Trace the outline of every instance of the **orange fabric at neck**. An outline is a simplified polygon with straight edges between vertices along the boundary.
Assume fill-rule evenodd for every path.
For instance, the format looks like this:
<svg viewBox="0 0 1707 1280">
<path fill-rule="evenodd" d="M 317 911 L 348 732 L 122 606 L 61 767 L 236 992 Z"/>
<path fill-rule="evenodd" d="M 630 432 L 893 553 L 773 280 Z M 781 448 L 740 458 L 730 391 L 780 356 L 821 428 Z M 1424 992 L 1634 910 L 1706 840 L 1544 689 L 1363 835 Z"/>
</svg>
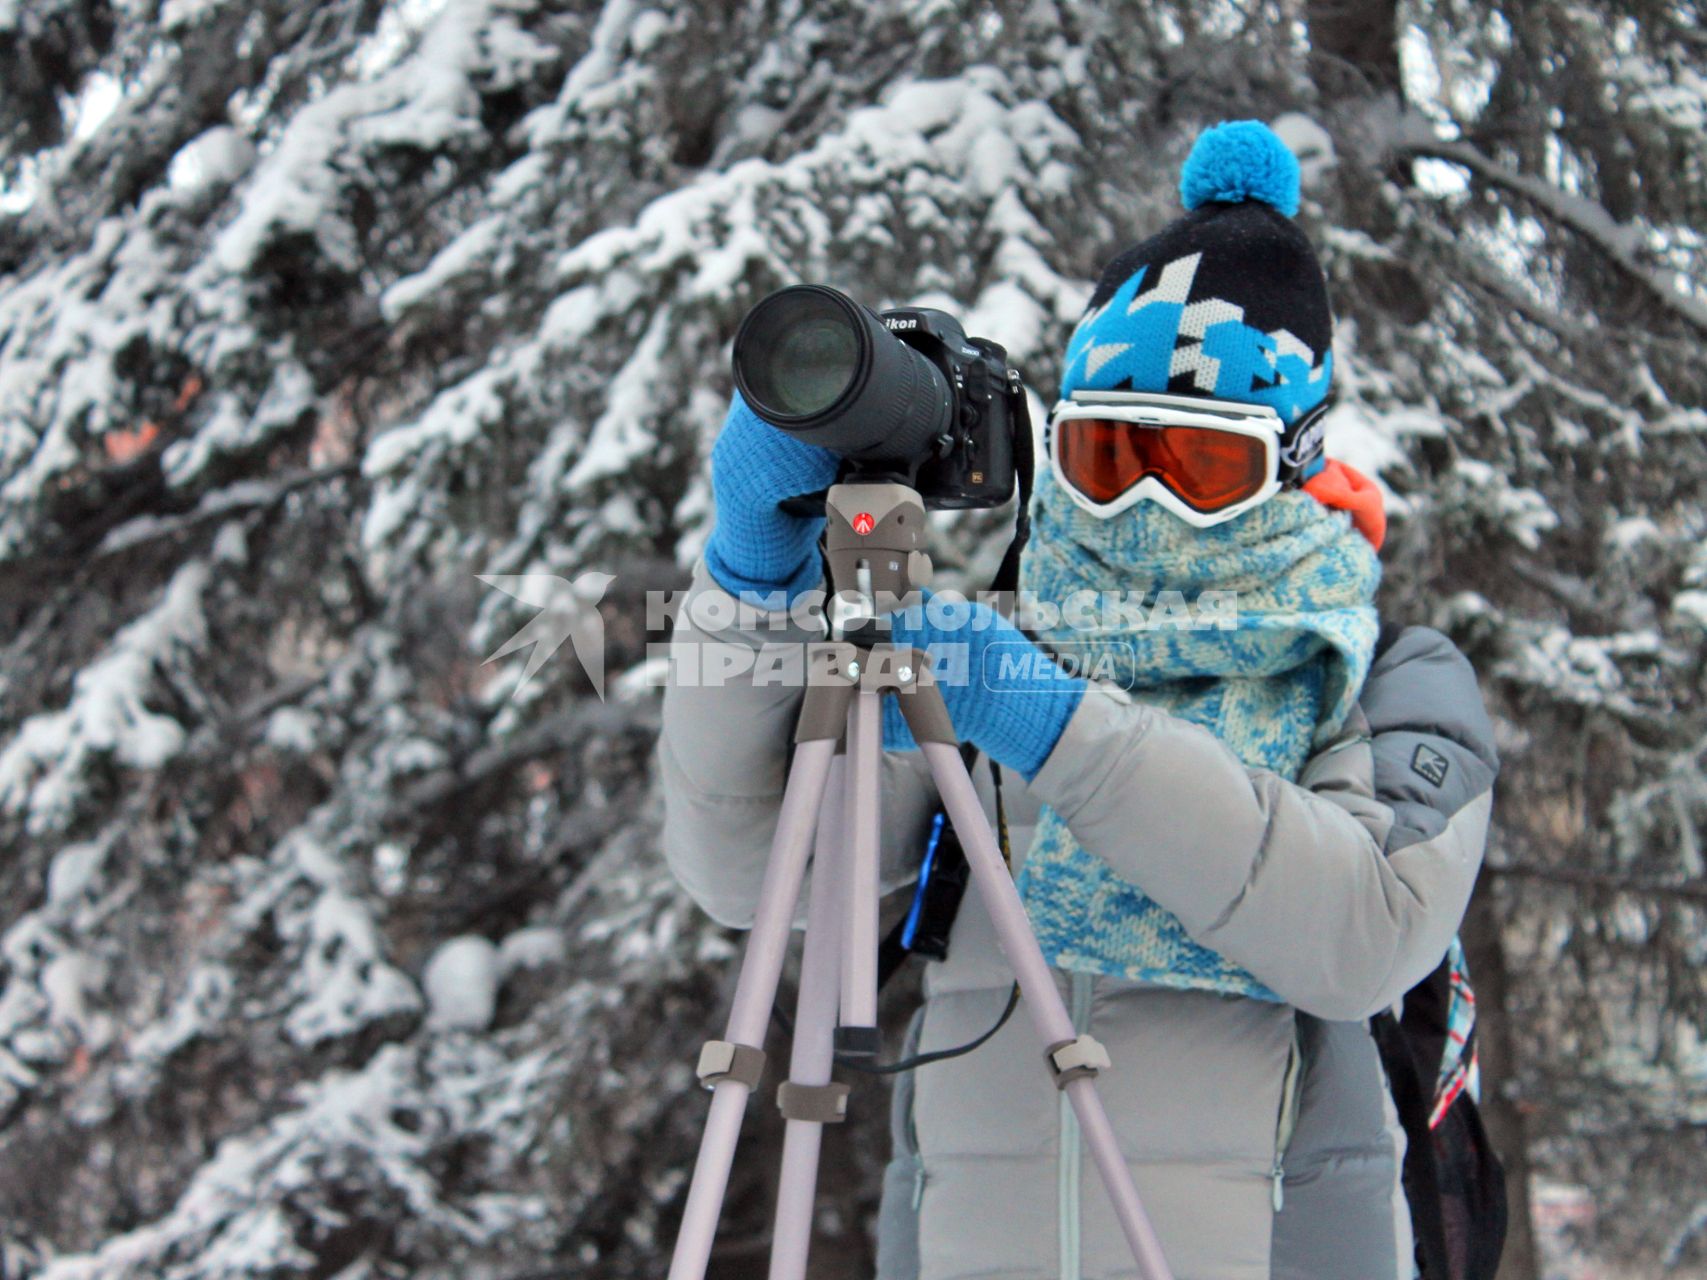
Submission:
<svg viewBox="0 0 1707 1280">
<path fill-rule="evenodd" d="M 1349 512 L 1355 527 L 1378 551 L 1383 543 L 1386 526 L 1386 518 L 1380 490 L 1373 480 L 1341 461 L 1329 458 L 1322 470 L 1302 485 L 1303 490 L 1325 506 Z"/>
</svg>

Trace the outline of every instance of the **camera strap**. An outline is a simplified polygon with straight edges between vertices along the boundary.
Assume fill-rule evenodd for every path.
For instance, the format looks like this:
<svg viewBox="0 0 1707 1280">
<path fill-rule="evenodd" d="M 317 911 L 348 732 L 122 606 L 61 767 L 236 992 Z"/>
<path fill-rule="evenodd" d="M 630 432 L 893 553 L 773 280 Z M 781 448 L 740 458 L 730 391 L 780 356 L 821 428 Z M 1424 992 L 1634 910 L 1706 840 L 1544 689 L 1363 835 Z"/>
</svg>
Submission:
<svg viewBox="0 0 1707 1280">
<path fill-rule="evenodd" d="M 959 839 L 945 810 L 939 806 L 934 814 L 909 910 L 898 920 L 880 944 L 878 958 L 878 985 L 880 990 L 912 953 L 934 961 L 946 958 L 948 937 L 970 879 L 970 868 Z M 970 774 L 978 756 L 977 749 L 963 743 L 960 754 Z"/>
<path fill-rule="evenodd" d="M 910 909 L 891 929 L 878 948 L 878 980 L 879 990 L 913 953 L 935 960 L 946 959 L 948 939 L 970 880 L 970 868 L 947 812 L 939 805 L 934 815 Z M 1014 458 L 1017 487 L 1017 510 L 1014 533 L 990 585 L 998 595 L 1014 596 L 1018 587 L 1020 561 L 1030 533 L 1030 504 L 1034 481 L 1034 442 L 1023 388 L 1016 373 L 1010 373 L 1009 395 L 1019 411 L 1013 417 L 1024 429 L 1016 433 Z M 992 760 L 990 766 L 1001 852 L 1011 871 L 1013 862 L 1009 841 L 999 766 Z M 972 744 L 961 744 L 961 754 L 970 775 L 980 753 Z"/>
<path fill-rule="evenodd" d="M 1034 442 L 1029 415 L 1025 410 L 1025 394 L 1016 374 L 1011 374 L 1010 396 L 1020 410 L 1014 418 L 1024 428 L 1016 433 L 1014 458 L 1017 486 L 1017 509 L 1014 533 L 991 583 L 991 588 L 998 593 L 1009 594 L 1017 592 L 1021 555 L 1030 535 L 1030 504 L 1034 481 Z"/>
<path fill-rule="evenodd" d="M 879 944 L 877 984 L 880 990 L 913 953 L 932 961 L 947 958 L 949 938 L 970 881 L 970 868 L 959 839 L 946 812 L 939 808 L 934 816 L 910 908 Z M 1000 766 L 992 759 L 989 763 L 996 813 L 996 831 L 1001 853 L 1011 875 L 1014 866 L 1003 797 Z M 963 757 L 970 773 L 978 754 L 975 748 L 962 746 Z"/>
</svg>

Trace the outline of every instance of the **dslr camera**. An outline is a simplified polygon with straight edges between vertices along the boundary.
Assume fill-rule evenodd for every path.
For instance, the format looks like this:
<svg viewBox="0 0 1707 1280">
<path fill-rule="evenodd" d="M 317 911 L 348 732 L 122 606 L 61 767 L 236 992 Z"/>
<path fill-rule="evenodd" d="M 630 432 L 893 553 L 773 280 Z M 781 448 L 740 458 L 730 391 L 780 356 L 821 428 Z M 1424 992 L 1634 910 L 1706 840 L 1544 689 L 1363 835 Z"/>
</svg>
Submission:
<svg viewBox="0 0 1707 1280">
<path fill-rule="evenodd" d="M 1031 431 L 1024 392 L 1002 346 L 982 338 L 968 338 L 959 322 L 943 311 L 906 307 L 877 314 L 834 289 L 818 285 L 786 287 L 764 298 L 745 317 L 735 338 L 733 360 L 735 384 L 754 414 L 775 427 L 836 452 L 844 460 L 840 479 L 897 480 L 917 490 L 928 509 L 988 508 L 1001 505 L 1014 493 L 1016 436 Z M 823 494 L 785 501 L 783 509 L 802 514 L 822 512 Z"/>
</svg>

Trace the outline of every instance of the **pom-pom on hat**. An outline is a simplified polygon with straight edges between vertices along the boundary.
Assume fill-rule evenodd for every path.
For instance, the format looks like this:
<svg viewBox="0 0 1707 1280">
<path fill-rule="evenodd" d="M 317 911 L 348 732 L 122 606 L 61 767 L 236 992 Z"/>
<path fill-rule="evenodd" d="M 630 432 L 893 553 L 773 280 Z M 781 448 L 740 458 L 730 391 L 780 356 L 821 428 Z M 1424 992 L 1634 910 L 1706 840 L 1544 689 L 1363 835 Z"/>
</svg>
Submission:
<svg viewBox="0 0 1707 1280">
<path fill-rule="evenodd" d="M 1236 203 L 1249 199 L 1259 201 L 1292 218 L 1299 209 L 1300 167 L 1293 153 L 1268 126 L 1256 121 L 1233 121 L 1214 126 L 1201 134 L 1182 169 L 1180 181 L 1181 201 L 1189 211 L 1211 202 Z"/>
<path fill-rule="evenodd" d="M 1084 389 L 1162 392 L 1271 405 L 1290 426 L 1310 423 L 1330 388 L 1332 319 L 1323 271 L 1307 238 L 1291 220 L 1299 205 L 1299 164 L 1283 141 L 1262 122 L 1248 120 L 1218 124 L 1200 135 L 1181 172 L 1180 192 L 1188 212 L 1163 231 L 1117 255 L 1107 266 L 1068 347 L 1061 395 Z M 1301 463 L 1320 452 L 1319 432 L 1306 426 L 1303 439 L 1286 441 Z"/>
</svg>

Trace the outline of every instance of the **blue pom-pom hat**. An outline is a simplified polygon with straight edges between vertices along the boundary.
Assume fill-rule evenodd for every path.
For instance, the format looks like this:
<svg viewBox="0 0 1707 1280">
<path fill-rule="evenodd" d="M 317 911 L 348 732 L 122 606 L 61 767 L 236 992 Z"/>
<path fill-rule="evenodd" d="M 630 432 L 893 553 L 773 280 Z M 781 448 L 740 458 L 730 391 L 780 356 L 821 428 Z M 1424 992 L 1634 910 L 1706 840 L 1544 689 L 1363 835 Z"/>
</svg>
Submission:
<svg viewBox="0 0 1707 1280">
<path fill-rule="evenodd" d="M 1298 212 L 1300 193 L 1300 167 L 1294 154 L 1268 126 L 1253 120 L 1220 123 L 1201 133 L 1181 171 L 1180 192 L 1184 206 L 1191 211 L 1209 202 L 1238 203 L 1249 199 L 1259 201 L 1292 218 Z"/>
<path fill-rule="evenodd" d="M 1182 168 L 1179 191 L 1188 212 L 1161 232 L 1116 256 L 1107 266 L 1065 354 L 1061 395 L 1082 389 L 1162 392 L 1270 405 L 1289 423 L 1300 423 L 1328 394 L 1332 373 L 1332 319 L 1325 279 L 1313 247 L 1291 218 L 1299 206 L 1299 166 L 1285 143 L 1264 124 L 1247 120 L 1220 123 L 1201 134 Z"/>
</svg>

